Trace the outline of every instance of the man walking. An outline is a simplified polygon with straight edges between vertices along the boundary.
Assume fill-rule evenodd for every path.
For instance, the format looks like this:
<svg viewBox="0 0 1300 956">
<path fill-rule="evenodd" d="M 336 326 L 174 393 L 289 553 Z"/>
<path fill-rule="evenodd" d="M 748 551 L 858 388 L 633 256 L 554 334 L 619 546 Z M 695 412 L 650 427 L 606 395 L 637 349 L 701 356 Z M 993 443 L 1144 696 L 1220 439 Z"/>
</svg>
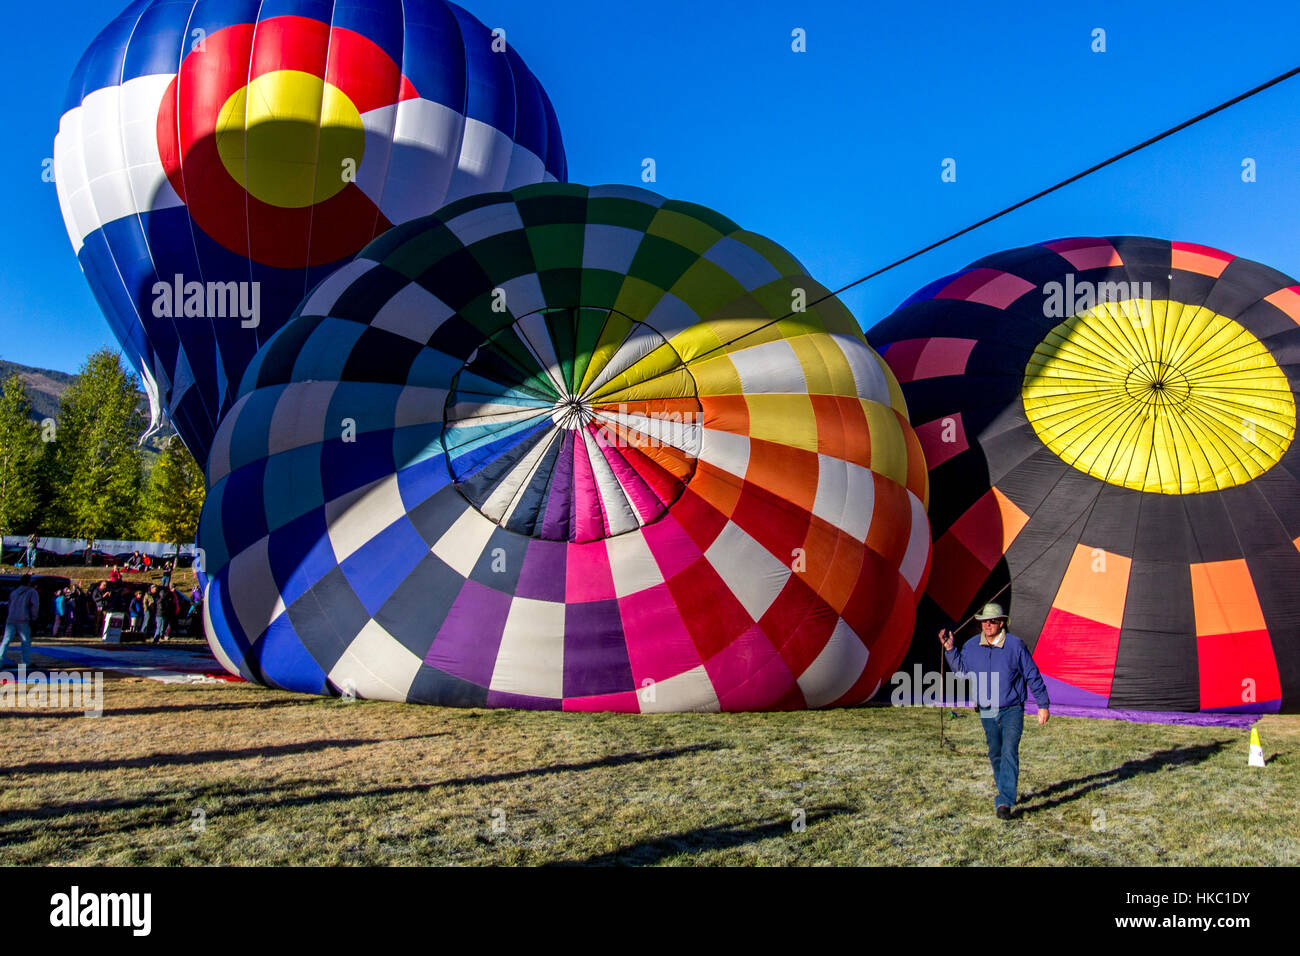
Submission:
<svg viewBox="0 0 1300 956">
<path fill-rule="evenodd" d="M 31 641 L 31 629 L 39 614 L 39 596 L 36 590 L 30 586 L 31 574 L 23 574 L 20 580 L 20 584 L 9 594 L 8 613 L 3 639 L 0 643 L 0 667 L 7 668 L 7 652 L 12 639 L 16 635 L 21 639 L 21 660 L 24 667 L 30 665 Z"/>
<path fill-rule="evenodd" d="M 974 618 L 981 623 L 981 634 L 969 639 L 957 650 L 951 630 L 943 630 L 938 633 L 949 665 L 955 673 L 975 677 L 981 692 L 978 704 L 997 790 L 996 815 L 1001 819 L 1010 820 L 1017 796 L 1019 762 L 1018 749 L 1023 727 L 1027 688 L 1032 691 L 1038 706 L 1038 723 L 1045 724 L 1049 717 L 1049 700 L 1046 685 L 1025 643 L 1006 631 L 1007 617 L 1001 605 L 989 602 Z"/>
</svg>

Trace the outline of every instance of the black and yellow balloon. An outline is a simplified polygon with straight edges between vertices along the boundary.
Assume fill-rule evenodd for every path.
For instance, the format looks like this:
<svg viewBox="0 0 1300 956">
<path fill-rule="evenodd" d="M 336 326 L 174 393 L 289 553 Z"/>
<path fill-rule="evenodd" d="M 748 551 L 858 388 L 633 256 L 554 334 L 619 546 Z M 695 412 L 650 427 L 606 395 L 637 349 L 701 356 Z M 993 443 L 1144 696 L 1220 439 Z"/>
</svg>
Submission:
<svg viewBox="0 0 1300 956">
<path fill-rule="evenodd" d="M 917 630 L 924 638 L 937 623 L 963 619 L 986 599 L 1010 601 L 1013 630 L 1029 642 L 1055 704 L 1137 710 L 1271 712 L 1300 709 L 1300 466 L 1296 398 L 1300 375 L 1300 284 L 1269 267 L 1206 246 L 1138 237 L 1064 239 L 994 254 L 925 287 L 867 335 L 898 377 L 930 468 L 935 559 Z"/>
</svg>

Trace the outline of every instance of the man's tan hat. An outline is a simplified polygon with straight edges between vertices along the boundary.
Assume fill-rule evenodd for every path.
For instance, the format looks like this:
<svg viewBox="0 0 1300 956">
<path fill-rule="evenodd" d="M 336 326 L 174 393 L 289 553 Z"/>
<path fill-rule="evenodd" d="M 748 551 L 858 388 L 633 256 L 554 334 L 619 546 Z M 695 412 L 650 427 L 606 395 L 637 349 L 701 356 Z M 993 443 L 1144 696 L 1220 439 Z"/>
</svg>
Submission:
<svg viewBox="0 0 1300 956">
<path fill-rule="evenodd" d="M 1006 619 L 1006 614 L 1002 606 L 996 603 L 989 603 L 984 606 L 980 612 L 975 615 L 976 621 L 983 621 L 999 619 Z"/>
</svg>

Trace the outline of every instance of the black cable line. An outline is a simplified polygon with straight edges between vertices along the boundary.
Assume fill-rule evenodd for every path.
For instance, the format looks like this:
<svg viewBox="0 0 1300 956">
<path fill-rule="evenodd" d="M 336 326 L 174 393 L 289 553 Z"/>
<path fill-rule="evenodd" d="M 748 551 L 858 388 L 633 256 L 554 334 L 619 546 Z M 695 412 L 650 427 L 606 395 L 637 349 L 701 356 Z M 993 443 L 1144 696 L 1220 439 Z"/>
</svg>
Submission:
<svg viewBox="0 0 1300 956">
<path fill-rule="evenodd" d="M 1300 74 L 1300 65 L 1209 109 L 1061 181 L 853 281 L 804 305 L 804 311 L 906 263 L 1117 162 L 1268 89 Z M 741 339 L 800 314 L 793 311 L 748 330 L 735 337 L 691 358 L 690 363 L 698 362 L 721 349 L 725 349 Z"/>
</svg>

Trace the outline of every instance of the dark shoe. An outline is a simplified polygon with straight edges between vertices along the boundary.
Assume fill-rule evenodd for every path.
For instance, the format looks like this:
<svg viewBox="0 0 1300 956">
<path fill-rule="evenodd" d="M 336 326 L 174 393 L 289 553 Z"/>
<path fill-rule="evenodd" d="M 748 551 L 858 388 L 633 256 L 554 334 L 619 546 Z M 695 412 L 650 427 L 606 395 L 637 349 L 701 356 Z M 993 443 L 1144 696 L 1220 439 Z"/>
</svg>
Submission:
<svg viewBox="0 0 1300 956">
<path fill-rule="evenodd" d="M 1012 816 L 1010 807 L 1003 805 L 999 805 L 996 809 L 996 814 L 999 819 L 1006 820 L 1010 820 Z"/>
</svg>

